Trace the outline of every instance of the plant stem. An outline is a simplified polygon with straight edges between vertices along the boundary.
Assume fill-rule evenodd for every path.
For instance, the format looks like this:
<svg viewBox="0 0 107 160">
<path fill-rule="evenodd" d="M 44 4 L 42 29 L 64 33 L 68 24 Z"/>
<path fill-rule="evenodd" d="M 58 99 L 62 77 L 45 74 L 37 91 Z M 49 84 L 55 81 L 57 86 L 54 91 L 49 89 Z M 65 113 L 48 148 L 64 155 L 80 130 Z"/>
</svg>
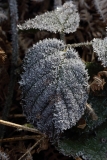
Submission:
<svg viewBox="0 0 107 160">
<path fill-rule="evenodd" d="M 60 8 L 62 5 L 62 0 L 54 0 L 54 9 L 58 9 L 56 10 L 60 9 Z M 60 34 L 60 39 L 66 44 L 65 34 L 66 33 L 62 32 Z"/>
<path fill-rule="evenodd" d="M 62 6 L 62 0 L 54 0 L 54 9 L 58 9 L 57 8 Z"/>
<path fill-rule="evenodd" d="M 14 91 L 14 89 L 16 82 L 17 78 L 15 72 L 17 66 L 18 58 L 18 41 L 17 26 L 18 17 L 17 12 L 17 5 L 16 0 L 8 0 L 9 7 L 10 13 L 11 23 L 12 39 L 12 55 L 11 64 L 10 79 L 8 89 L 7 96 L 4 108 L 3 107 L 2 119 L 7 120 L 9 113 L 10 108 L 12 104 L 12 100 Z M 1 129 L 0 136 L 2 138 L 3 138 L 5 130 L 5 127 L 4 126 L 0 126 L 0 131 Z"/>
<path fill-rule="evenodd" d="M 65 45 L 67 46 L 67 48 L 73 47 L 73 48 L 85 46 L 89 46 L 92 45 L 92 42 L 82 42 L 84 43 L 73 44 L 69 44 Z"/>
<path fill-rule="evenodd" d="M 65 33 L 63 32 L 61 33 L 60 34 L 60 38 L 66 45 L 66 42 Z"/>
</svg>

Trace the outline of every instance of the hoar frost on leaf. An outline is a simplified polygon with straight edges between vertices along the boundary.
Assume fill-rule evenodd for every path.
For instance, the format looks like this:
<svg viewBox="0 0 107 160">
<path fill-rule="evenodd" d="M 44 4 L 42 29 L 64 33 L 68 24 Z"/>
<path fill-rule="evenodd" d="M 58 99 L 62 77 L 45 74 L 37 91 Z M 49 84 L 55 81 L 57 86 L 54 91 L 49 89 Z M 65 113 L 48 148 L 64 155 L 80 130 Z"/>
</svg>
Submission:
<svg viewBox="0 0 107 160">
<path fill-rule="evenodd" d="M 56 33 L 57 32 L 62 32 L 66 33 L 75 32 L 77 28 L 79 25 L 80 18 L 75 5 L 74 5 L 71 0 L 71 2 L 66 2 L 63 6 L 58 9 L 55 10 L 51 12 L 47 12 L 41 15 L 39 15 L 32 19 L 26 21 L 24 24 L 20 25 L 19 23 L 18 28 L 18 29 L 23 30 L 34 29 L 45 30 Z"/>
<path fill-rule="evenodd" d="M 46 39 L 41 41 L 29 49 L 25 57 L 23 66 L 24 70 L 21 76 L 20 84 L 22 89 L 23 95 L 23 109 L 28 121 L 31 123 L 42 132 L 45 133 L 51 137 L 54 135 L 57 135 L 65 130 L 70 128 L 76 125 L 76 123 L 81 117 L 84 113 L 85 107 L 87 101 L 88 95 L 87 91 L 88 81 L 88 77 L 86 69 L 85 71 L 85 66 L 79 57 L 77 52 L 73 49 L 65 49 L 64 43 L 62 41 L 55 39 Z"/>
<path fill-rule="evenodd" d="M 96 52 L 98 56 L 98 60 L 101 61 L 102 61 L 103 66 L 106 67 L 107 67 L 107 38 L 106 36 L 103 40 L 98 38 L 93 39 L 92 45 L 93 45 L 94 52 Z"/>
</svg>

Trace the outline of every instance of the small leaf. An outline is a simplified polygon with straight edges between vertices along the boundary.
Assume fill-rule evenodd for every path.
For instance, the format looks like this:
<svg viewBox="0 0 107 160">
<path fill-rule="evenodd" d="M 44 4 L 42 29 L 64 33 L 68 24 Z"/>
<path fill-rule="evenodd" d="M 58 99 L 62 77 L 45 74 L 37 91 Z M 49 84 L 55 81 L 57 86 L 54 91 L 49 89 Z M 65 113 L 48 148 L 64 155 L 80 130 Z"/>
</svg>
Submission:
<svg viewBox="0 0 107 160">
<path fill-rule="evenodd" d="M 93 41 L 93 45 L 92 43 L 94 51 L 95 52 L 96 52 L 98 56 L 98 60 L 101 61 L 103 66 L 106 67 L 107 67 L 107 38 L 106 36 L 103 40 L 98 38 L 95 38 Z"/>
<path fill-rule="evenodd" d="M 63 6 L 58 9 L 54 10 L 56 11 L 48 12 L 44 13 L 46 14 L 39 15 L 34 18 L 27 21 L 24 24 L 20 25 L 19 23 L 18 28 L 20 30 L 25 30 L 34 29 L 45 30 L 56 33 L 57 32 L 64 32 L 66 33 L 75 32 L 77 28 L 79 25 L 80 17 L 79 19 L 79 14 L 77 12 L 76 6 L 71 2 L 66 2 Z"/>
</svg>

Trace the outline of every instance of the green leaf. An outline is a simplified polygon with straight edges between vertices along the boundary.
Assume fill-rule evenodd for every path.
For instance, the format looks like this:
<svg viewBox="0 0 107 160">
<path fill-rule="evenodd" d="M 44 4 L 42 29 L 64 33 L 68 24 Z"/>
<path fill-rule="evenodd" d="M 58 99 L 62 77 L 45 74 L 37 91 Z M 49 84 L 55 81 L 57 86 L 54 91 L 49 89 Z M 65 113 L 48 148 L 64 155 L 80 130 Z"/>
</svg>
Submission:
<svg viewBox="0 0 107 160">
<path fill-rule="evenodd" d="M 96 120 L 92 120 L 86 113 L 85 117 L 87 125 L 87 128 L 86 126 L 85 131 L 88 131 L 93 130 L 104 122 L 106 121 L 107 117 L 107 97 L 106 99 L 107 93 L 105 94 L 104 95 L 102 91 L 102 93 L 100 92 L 101 93 L 97 96 L 91 95 L 88 101 L 92 106 L 92 107 L 94 110 L 94 111 L 98 117 L 98 119 Z M 107 86 L 107 85 L 105 86 L 106 88 Z"/>
<path fill-rule="evenodd" d="M 74 136 L 68 137 L 64 137 L 64 139 L 60 140 L 59 140 L 57 149 L 62 153 L 65 155 L 70 156 L 77 157 L 81 156 L 84 160 L 107 160 L 107 128 L 106 123 L 99 128 L 95 131 L 96 135 L 94 134 L 84 134 L 78 137 L 74 138 Z"/>
</svg>

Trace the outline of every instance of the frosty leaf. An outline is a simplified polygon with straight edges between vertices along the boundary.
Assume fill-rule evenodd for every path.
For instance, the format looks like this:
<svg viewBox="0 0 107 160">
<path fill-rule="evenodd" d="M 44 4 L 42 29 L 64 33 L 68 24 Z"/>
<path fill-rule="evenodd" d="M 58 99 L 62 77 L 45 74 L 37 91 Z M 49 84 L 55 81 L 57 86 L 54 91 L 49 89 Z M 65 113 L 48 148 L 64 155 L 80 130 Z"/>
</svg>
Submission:
<svg viewBox="0 0 107 160">
<path fill-rule="evenodd" d="M 88 82 L 87 84 L 88 78 L 87 71 L 85 70 L 85 66 L 74 49 L 65 49 L 64 43 L 62 41 L 55 39 L 46 39 L 41 41 L 29 49 L 24 60 L 24 66 L 23 64 L 24 71 L 22 75 L 21 74 L 21 79 L 20 83 L 23 93 L 23 109 L 29 122 L 31 123 L 41 131 L 47 134 L 51 137 L 58 134 L 71 127 L 76 125 L 76 123 L 81 117 L 84 113 L 86 102 L 88 97 L 87 90 Z"/>
<path fill-rule="evenodd" d="M 18 25 L 18 27 L 20 30 L 37 29 L 41 30 L 45 30 L 56 33 L 57 32 L 64 32 L 66 33 L 75 32 L 77 28 L 79 25 L 80 18 L 79 17 L 79 13 L 78 15 L 76 7 L 72 2 L 72 1 L 70 2 L 66 2 L 63 6 L 58 9 L 55 9 L 57 10 L 51 12 L 47 12 L 41 15 L 37 16 L 34 18 L 27 21 L 23 24 L 22 25 Z"/>
<path fill-rule="evenodd" d="M 96 52 L 98 56 L 98 60 L 101 61 L 102 61 L 103 66 L 106 67 L 107 67 L 107 36 L 106 38 L 102 39 L 104 40 L 97 38 L 93 40 L 93 45 L 92 43 L 94 51 L 95 52 Z"/>
</svg>

